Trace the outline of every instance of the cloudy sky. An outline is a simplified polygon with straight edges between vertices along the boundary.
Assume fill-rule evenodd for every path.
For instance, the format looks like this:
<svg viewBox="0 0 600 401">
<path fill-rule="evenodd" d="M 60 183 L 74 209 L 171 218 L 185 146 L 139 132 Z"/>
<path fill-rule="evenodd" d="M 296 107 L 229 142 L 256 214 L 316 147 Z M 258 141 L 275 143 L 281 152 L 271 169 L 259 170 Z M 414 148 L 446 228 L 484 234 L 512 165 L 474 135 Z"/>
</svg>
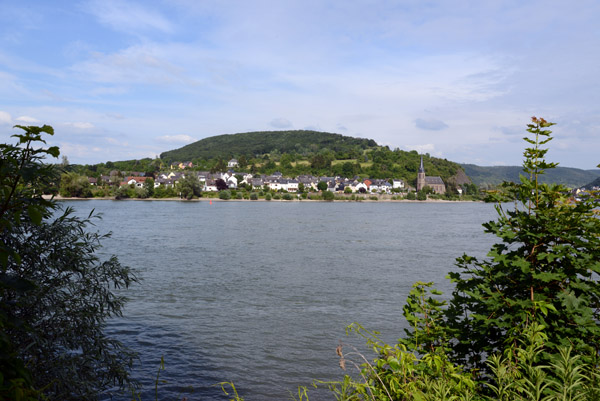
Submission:
<svg viewBox="0 0 600 401">
<path fill-rule="evenodd" d="M 596 0 L 564 1 L 542 0 L 537 1 L 307 0 L 236 1 L 232 0 L 56 1 L 0 0 L 0 141 L 10 141 L 13 125 L 53 125 L 57 134 L 48 142 L 58 145 L 72 163 L 91 163 L 149 157 L 209 136 L 259 130 L 312 129 L 374 139 L 380 144 L 407 150 L 416 150 L 455 161 L 487 165 L 521 165 L 525 124 L 535 115 L 557 123 L 548 158 L 566 167 L 593 168 L 600 162 L 600 3 Z"/>
</svg>

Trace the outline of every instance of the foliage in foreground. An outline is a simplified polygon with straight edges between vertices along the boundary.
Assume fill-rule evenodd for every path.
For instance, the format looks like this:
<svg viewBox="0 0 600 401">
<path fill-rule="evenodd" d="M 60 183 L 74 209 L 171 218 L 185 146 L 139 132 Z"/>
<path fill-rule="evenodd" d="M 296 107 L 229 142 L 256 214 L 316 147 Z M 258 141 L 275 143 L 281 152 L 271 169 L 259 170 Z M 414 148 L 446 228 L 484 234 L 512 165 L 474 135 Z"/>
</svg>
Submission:
<svg viewBox="0 0 600 401">
<path fill-rule="evenodd" d="M 115 294 L 114 289 L 129 286 L 135 279 L 130 269 L 121 265 L 115 257 L 101 262 L 96 254 L 105 236 L 87 231 L 93 215 L 83 219 L 73 215 L 70 209 L 61 210 L 55 202 L 41 198 L 41 186 L 56 178 L 53 169 L 42 162 L 46 155 L 58 157 L 58 148 L 44 148 L 42 134 L 54 134 L 51 127 L 18 127 L 26 132 L 15 136 L 20 142 L 16 145 L 0 145 L 0 191 L 2 195 L 2 205 L 0 211 L 0 243 L 1 247 L 0 298 L 0 399 L 32 399 L 67 400 L 96 399 L 99 394 L 107 389 L 125 385 L 129 379 L 128 371 L 133 355 L 118 342 L 103 335 L 106 318 L 120 315 L 125 299 Z"/>
<path fill-rule="evenodd" d="M 456 260 L 460 271 L 449 274 L 456 287 L 449 304 L 435 299 L 440 293 L 430 288 L 432 283 L 415 283 L 403 312 L 412 329 L 394 347 L 384 343 L 373 333 L 354 323 L 349 329 L 365 338 L 378 357 L 370 363 L 358 352 L 345 353 L 339 346 L 340 366 L 354 365 L 359 375 L 345 376 L 342 381 L 327 384 L 338 400 L 579 400 L 594 401 L 600 399 L 599 351 L 600 341 L 600 223 L 597 200 L 590 198 L 574 204 L 569 201 L 566 187 L 543 184 L 537 178 L 556 163 L 546 163 L 542 146 L 551 140 L 550 123 L 534 117 L 527 129 L 535 138 L 524 138 L 531 146 L 525 150 L 524 170 L 530 177 L 522 176 L 519 184 L 505 183 L 500 191 L 491 194 L 488 200 L 497 202 L 498 220 L 484 224 L 485 232 L 495 234 L 501 241 L 492 247 L 485 261 L 464 255 Z M 505 207 L 508 200 L 514 203 L 513 207 Z"/>
</svg>

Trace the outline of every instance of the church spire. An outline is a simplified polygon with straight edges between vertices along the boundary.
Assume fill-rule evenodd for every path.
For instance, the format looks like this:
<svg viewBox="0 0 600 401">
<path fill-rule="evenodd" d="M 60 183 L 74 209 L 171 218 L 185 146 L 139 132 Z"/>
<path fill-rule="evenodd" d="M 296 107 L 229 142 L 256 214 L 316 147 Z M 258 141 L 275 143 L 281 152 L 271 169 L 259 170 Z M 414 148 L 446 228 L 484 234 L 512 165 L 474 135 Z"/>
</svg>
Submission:
<svg viewBox="0 0 600 401">
<path fill-rule="evenodd" d="M 423 156 L 421 155 L 420 163 L 419 172 L 420 173 L 424 173 Z"/>
</svg>

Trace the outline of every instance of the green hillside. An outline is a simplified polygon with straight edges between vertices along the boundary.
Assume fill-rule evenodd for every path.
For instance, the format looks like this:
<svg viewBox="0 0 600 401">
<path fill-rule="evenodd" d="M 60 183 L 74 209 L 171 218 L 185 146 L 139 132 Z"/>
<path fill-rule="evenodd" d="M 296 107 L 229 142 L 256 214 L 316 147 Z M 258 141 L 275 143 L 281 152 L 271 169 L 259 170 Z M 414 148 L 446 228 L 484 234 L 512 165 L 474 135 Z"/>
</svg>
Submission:
<svg viewBox="0 0 600 401">
<path fill-rule="evenodd" d="M 595 180 L 585 185 L 584 188 L 589 190 L 595 187 L 600 187 L 600 176 L 598 176 Z"/>
<path fill-rule="evenodd" d="M 339 134 L 302 130 L 293 131 L 274 131 L 241 133 L 215 136 L 203 139 L 175 150 L 164 152 L 159 156 L 166 162 L 181 161 L 188 161 L 196 159 L 213 159 L 217 158 L 228 159 L 234 157 L 238 158 L 243 155 L 248 158 L 255 157 L 274 152 L 283 153 L 293 153 L 301 155 L 309 155 L 327 149 L 336 153 L 343 153 L 356 152 L 360 153 L 367 148 L 378 146 L 374 140 L 344 136 Z"/>
<path fill-rule="evenodd" d="M 495 186 L 505 181 L 519 182 L 519 175 L 524 173 L 521 166 L 479 166 L 471 164 L 461 164 L 466 173 L 477 186 L 484 187 Z M 580 187 L 587 184 L 600 177 L 600 170 L 585 170 L 574 168 L 562 167 L 558 167 L 550 170 L 545 174 L 540 177 L 542 182 L 562 184 L 572 188 Z"/>
<path fill-rule="evenodd" d="M 410 185 L 414 185 L 421 156 L 415 151 L 391 150 L 386 146 L 379 146 L 373 139 L 356 138 L 331 133 L 303 130 L 305 131 L 273 131 L 240 133 L 206 138 L 178 149 L 162 153 L 161 160 L 166 165 L 173 162 L 192 161 L 198 169 L 222 170 L 224 162 L 231 158 L 244 159 L 243 167 L 253 172 L 269 174 L 279 170 L 286 176 L 305 174 L 352 177 L 356 175 L 378 179 L 399 178 L 406 180 Z M 425 153 L 424 163 L 428 175 L 441 176 L 444 181 L 449 180 L 458 185 L 470 182 L 458 164 L 444 159 L 435 158 Z"/>
</svg>

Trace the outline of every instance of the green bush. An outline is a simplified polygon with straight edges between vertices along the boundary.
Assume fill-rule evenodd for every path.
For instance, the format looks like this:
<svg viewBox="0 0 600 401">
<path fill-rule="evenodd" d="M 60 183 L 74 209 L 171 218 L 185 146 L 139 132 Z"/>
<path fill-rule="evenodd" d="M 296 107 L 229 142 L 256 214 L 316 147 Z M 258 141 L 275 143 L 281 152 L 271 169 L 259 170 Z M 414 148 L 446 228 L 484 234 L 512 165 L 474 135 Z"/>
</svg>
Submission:
<svg viewBox="0 0 600 401">
<path fill-rule="evenodd" d="M 265 196 L 265 200 L 270 201 L 271 201 L 272 197 L 270 193 L 267 193 Z"/>
<path fill-rule="evenodd" d="M 35 399 L 64 400 L 97 399 L 102 392 L 116 385 L 123 386 L 129 383 L 129 371 L 134 355 L 117 341 L 106 336 L 104 330 L 106 319 L 120 315 L 126 298 L 114 290 L 128 286 L 136 280 L 130 269 L 121 265 L 115 257 L 99 260 L 101 242 L 107 236 L 88 231 L 95 217 L 81 218 L 73 216 L 71 208 L 61 209 L 58 204 L 40 199 L 41 187 L 56 177 L 53 167 L 41 163 L 45 155 L 58 156 L 58 148 L 39 149 L 42 133 L 53 134 L 52 127 L 30 127 L 16 126 L 26 132 L 15 137 L 19 138 L 18 146 L 0 144 L 0 187 L 4 196 L 0 210 L 0 260 L 1 264 L 0 285 L 0 347 L 0 399 L 29 400 Z"/>
<path fill-rule="evenodd" d="M 457 259 L 458 272 L 451 273 L 450 277 L 457 286 L 447 315 L 449 331 L 460 342 L 452 349 L 455 359 L 467 365 L 484 369 L 483 360 L 485 356 L 502 350 L 507 341 L 511 341 L 513 331 L 522 329 L 528 315 L 538 318 L 544 317 L 545 332 L 549 340 L 546 347 L 556 353 L 559 347 L 571 346 L 588 363 L 590 355 L 598 356 L 600 349 L 600 285 L 597 276 L 600 272 L 600 220 L 597 212 L 598 202 L 594 199 L 583 200 L 575 204 L 569 203 L 569 190 L 561 185 L 541 184 L 538 179 L 547 169 L 553 168 L 558 164 L 545 162 L 544 157 L 547 150 L 539 147 L 552 139 L 548 128 L 554 124 L 534 118 L 527 130 L 535 137 L 525 139 L 532 146 L 524 151 L 524 170 L 529 176 L 521 176 L 521 183 L 504 183 L 498 191 L 490 193 L 488 200 L 497 202 L 498 220 L 484 224 L 485 232 L 496 235 L 501 241 L 492 247 L 485 261 L 465 255 Z M 506 201 L 512 201 L 512 207 L 504 206 Z"/>
<path fill-rule="evenodd" d="M 335 199 L 335 195 L 333 192 L 326 190 L 322 192 L 322 199 L 327 201 L 331 201 Z"/>
<path fill-rule="evenodd" d="M 253 200 L 258 200 L 258 196 L 257 193 L 254 192 L 250 194 L 250 199 Z"/>
<path fill-rule="evenodd" d="M 289 193 L 285 193 L 284 195 L 283 193 L 282 199 L 284 200 L 288 200 L 288 201 L 293 199 L 293 196 Z"/>
<path fill-rule="evenodd" d="M 219 199 L 226 200 L 230 200 L 231 198 L 231 191 L 227 190 L 224 190 L 219 192 Z"/>
<path fill-rule="evenodd" d="M 464 254 L 456 260 L 459 271 L 449 275 L 456 287 L 449 301 L 438 300 L 441 292 L 431 289 L 432 283 L 417 282 L 408 297 L 403 313 L 410 327 L 396 345 L 390 346 L 382 342 L 376 335 L 356 323 L 348 328 L 366 339 L 368 344 L 379 355 L 371 362 L 350 359 L 356 352 L 344 353 L 342 345 L 337 349 L 341 367 L 359 366 L 360 381 L 347 376 L 341 381 L 327 384 L 339 400 L 473 400 L 482 401 L 503 400 L 570 400 L 593 401 L 600 399 L 600 282 L 600 220 L 598 216 L 599 201 L 593 197 L 574 204 L 568 200 L 569 192 L 563 186 L 540 184 L 538 177 L 557 164 L 544 161 L 546 150 L 540 147 L 551 140 L 549 128 L 553 124 L 534 117 L 527 130 L 534 138 L 524 138 L 531 146 L 525 150 L 524 171 L 529 175 L 521 177 L 520 183 L 504 183 L 498 191 L 489 193 L 487 201 L 497 202 L 498 219 L 484 224 L 485 232 L 496 235 L 501 241 L 494 245 L 484 261 Z"/>
</svg>

